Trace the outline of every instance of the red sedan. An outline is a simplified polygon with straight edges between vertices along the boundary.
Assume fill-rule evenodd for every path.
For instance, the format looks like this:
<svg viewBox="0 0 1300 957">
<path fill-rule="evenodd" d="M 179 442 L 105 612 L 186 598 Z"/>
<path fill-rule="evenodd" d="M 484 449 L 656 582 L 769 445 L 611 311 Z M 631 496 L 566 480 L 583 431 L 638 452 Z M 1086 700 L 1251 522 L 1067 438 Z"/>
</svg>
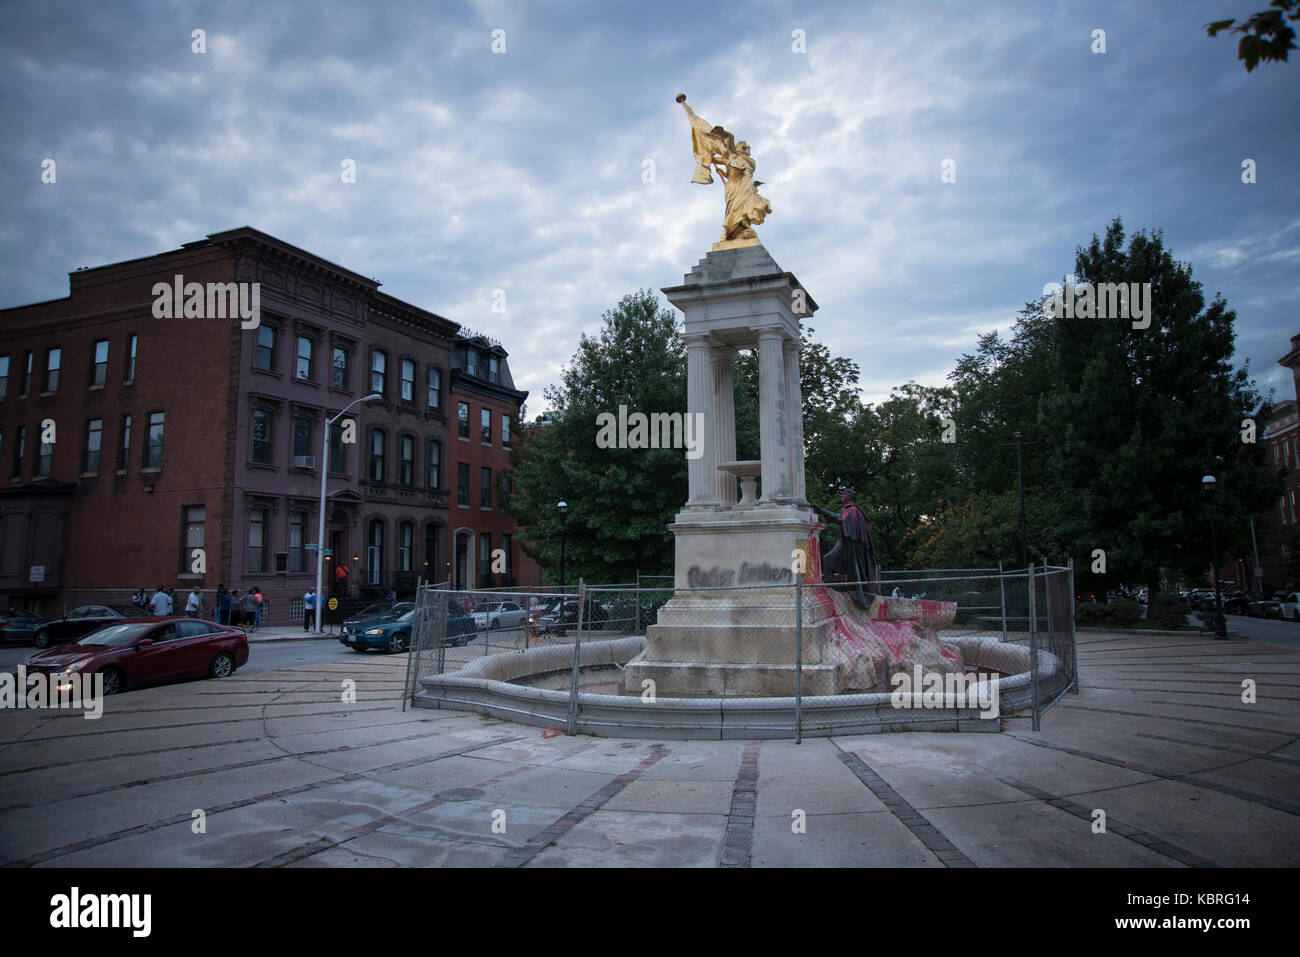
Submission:
<svg viewBox="0 0 1300 957">
<path fill-rule="evenodd" d="M 31 656 L 23 663 L 28 674 L 103 674 L 103 693 L 107 695 L 150 684 L 201 676 L 227 677 L 247 662 L 249 653 L 246 633 L 240 629 L 194 618 L 172 616 L 163 618 L 135 618 L 101 628 L 72 643 L 58 646 Z"/>
</svg>

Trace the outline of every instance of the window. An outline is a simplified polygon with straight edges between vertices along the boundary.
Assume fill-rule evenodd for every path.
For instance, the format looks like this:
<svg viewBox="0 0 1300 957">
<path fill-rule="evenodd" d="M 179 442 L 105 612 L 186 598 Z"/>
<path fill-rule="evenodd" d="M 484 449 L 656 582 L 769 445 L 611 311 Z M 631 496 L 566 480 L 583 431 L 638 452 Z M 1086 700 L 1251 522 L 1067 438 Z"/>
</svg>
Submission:
<svg viewBox="0 0 1300 957">
<path fill-rule="evenodd" d="M 469 404 L 464 402 L 458 402 L 458 434 L 460 438 L 469 439 Z"/>
<path fill-rule="evenodd" d="M 510 448 L 510 416 L 507 414 L 502 414 L 501 419 L 501 426 L 502 448 Z"/>
<path fill-rule="evenodd" d="M 441 373 L 439 369 L 434 367 L 428 367 L 428 389 L 427 404 L 430 409 L 441 409 Z M 7 375 L 7 358 L 5 363 L 6 377 Z M 0 392 L 0 398 L 4 398 L 1 390 Z"/>
<path fill-rule="evenodd" d="M 130 415 L 124 415 L 122 425 L 122 440 L 120 446 L 117 467 L 118 471 L 125 471 L 128 467 L 132 419 Z"/>
<path fill-rule="evenodd" d="M 367 580 L 369 585 L 379 585 L 382 575 L 382 564 L 384 529 L 382 521 L 376 519 L 369 523 L 368 547 L 367 552 Z"/>
<path fill-rule="evenodd" d="M 386 366 L 387 358 L 385 352 L 375 349 L 372 353 L 371 380 L 371 392 L 386 396 Z"/>
<path fill-rule="evenodd" d="M 15 455 L 14 459 L 12 477 L 16 480 L 21 478 L 23 460 L 25 453 L 25 447 L 27 431 L 26 427 L 19 427 L 18 432 L 18 437 L 15 447 Z"/>
<path fill-rule="evenodd" d="M 147 445 L 145 452 L 145 467 L 162 468 L 164 425 L 164 412 L 150 413 Z"/>
<path fill-rule="evenodd" d="M 300 380 L 313 380 L 312 372 L 314 343 L 311 338 L 304 336 L 297 336 L 297 345 L 295 377 Z"/>
<path fill-rule="evenodd" d="M 510 534 L 502 534 L 501 545 L 504 558 L 504 574 L 509 579 L 513 578 L 512 540 L 513 536 Z"/>
<path fill-rule="evenodd" d="M 441 443 L 435 440 L 428 440 L 427 447 L 427 487 L 433 491 L 441 487 L 440 475 Z"/>
<path fill-rule="evenodd" d="M 276 331 L 273 327 L 263 323 L 258 328 L 257 345 L 255 355 L 255 367 L 267 371 L 275 371 L 276 365 L 276 354 L 277 338 Z"/>
<path fill-rule="evenodd" d="M 83 472 L 88 473 L 98 473 L 103 427 L 103 419 L 93 419 L 88 422 Z"/>
<path fill-rule="evenodd" d="M 490 409 L 482 408 L 480 416 L 480 430 L 482 443 L 491 445 L 492 435 L 491 425 L 492 421 L 492 414 Z"/>
<path fill-rule="evenodd" d="M 52 465 L 52 455 L 54 448 L 54 444 L 45 442 L 43 438 L 39 446 L 39 453 L 36 477 L 41 478 L 49 478 Z"/>
<path fill-rule="evenodd" d="M 294 417 L 293 428 L 293 463 L 295 467 L 314 468 L 315 464 L 312 454 L 312 419 L 307 416 L 298 415 Z"/>
<path fill-rule="evenodd" d="M 480 573 L 480 582 L 487 582 L 492 577 L 491 564 L 491 534 L 485 533 L 480 536 L 479 543 Z"/>
<path fill-rule="evenodd" d="M 344 451 L 344 444 L 342 440 L 342 434 L 343 427 L 341 423 L 336 423 L 330 426 L 330 452 L 329 471 L 336 474 L 345 474 L 347 470 Z"/>
<path fill-rule="evenodd" d="M 294 509 L 290 512 L 289 527 L 289 572 L 302 572 L 307 570 L 306 548 L 305 550 L 308 514 L 306 509 Z"/>
<path fill-rule="evenodd" d="M 412 572 L 413 556 L 413 547 L 414 525 L 408 522 L 399 524 L 398 563 L 398 572 Z"/>
<path fill-rule="evenodd" d="M 109 344 L 107 340 L 99 340 L 94 343 L 94 358 L 92 368 L 92 374 L 91 387 L 102 387 L 106 384 L 107 376 Z"/>
<path fill-rule="evenodd" d="M 10 356 L 4 356 L 0 358 L 0 399 L 7 397 L 7 390 L 9 374 Z"/>
<path fill-rule="evenodd" d="M 491 468 L 481 468 L 481 507 L 487 510 L 491 508 Z"/>
<path fill-rule="evenodd" d="M 383 430 L 373 428 L 370 432 L 370 464 L 369 477 L 372 482 L 383 482 L 385 471 L 384 465 L 385 447 L 385 436 Z"/>
<path fill-rule="evenodd" d="M 59 382 L 59 375 L 61 364 L 61 348 L 55 348 L 47 349 L 46 368 L 42 388 L 42 392 L 52 392 L 57 391 Z"/>
<path fill-rule="evenodd" d="M 126 366 L 125 382 L 129 383 L 134 381 L 135 375 L 137 348 L 137 335 L 133 334 L 129 339 L 128 352 Z"/>
<path fill-rule="evenodd" d="M 259 464 L 272 464 L 273 433 L 274 415 L 272 411 L 265 409 L 255 409 L 253 415 L 252 444 L 252 462 Z"/>
<path fill-rule="evenodd" d="M 248 554 L 248 573 L 263 573 L 267 571 L 267 540 L 266 536 L 269 509 L 263 506 L 250 508 L 249 517 Z"/>
<path fill-rule="evenodd" d="M 466 355 L 466 373 L 472 376 L 477 376 L 478 366 L 478 354 L 476 350 L 468 347 Z"/>
<path fill-rule="evenodd" d="M 415 364 L 411 359 L 402 359 L 400 369 L 400 392 L 401 400 L 407 402 L 414 402 Z"/>
<path fill-rule="evenodd" d="M 1278 444 L 1276 441 L 1272 443 L 1272 448 L 1273 460 L 1275 464 L 1279 464 L 1279 453 Z"/>
<path fill-rule="evenodd" d="M 332 387 L 343 390 L 347 389 L 348 371 L 348 350 L 336 345 L 333 349 L 332 374 Z"/>
<path fill-rule="evenodd" d="M 30 350 L 26 354 L 21 395 L 25 396 L 29 393 L 33 370 L 34 352 Z"/>
<path fill-rule="evenodd" d="M 415 440 L 412 436 L 402 435 L 399 441 L 399 483 L 404 486 L 412 486 L 414 482 L 414 454 Z"/>
<path fill-rule="evenodd" d="M 458 505 L 469 507 L 469 465 L 466 463 L 458 463 Z"/>
<path fill-rule="evenodd" d="M 499 383 L 499 360 L 494 357 L 489 357 L 488 362 L 488 380 L 493 383 Z"/>
<path fill-rule="evenodd" d="M 205 506 L 182 506 L 182 525 L 183 531 L 182 552 L 180 558 L 180 569 L 182 574 L 193 573 L 194 549 L 201 549 L 205 547 Z"/>
</svg>

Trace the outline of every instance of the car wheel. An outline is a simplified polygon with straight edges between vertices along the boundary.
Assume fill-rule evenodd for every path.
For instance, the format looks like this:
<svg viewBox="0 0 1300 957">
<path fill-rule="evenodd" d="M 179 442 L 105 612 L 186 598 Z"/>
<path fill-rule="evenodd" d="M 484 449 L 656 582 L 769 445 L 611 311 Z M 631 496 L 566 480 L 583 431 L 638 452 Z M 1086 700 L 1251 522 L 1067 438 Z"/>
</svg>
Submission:
<svg viewBox="0 0 1300 957">
<path fill-rule="evenodd" d="M 119 693 L 125 688 L 125 682 L 123 673 L 118 668 L 108 668 L 101 673 L 103 678 L 103 685 L 102 692 L 105 696 Z"/>
<path fill-rule="evenodd" d="M 37 648 L 42 649 L 48 648 L 51 644 L 48 632 L 44 630 L 38 630 L 35 635 L 35 644 Z"/>
<path fill-rule="evenodd" d="M 493 620 L 489 626 L 489 630 L 495 631 L 500 629 L 500 620 Z"/>
<path fill-rule="evenodd" d="M 390 640 L 387 647 L 388 653 L 400 653 L 406 650 L 407 646 L 407 637 L 404 633 L 398 632 Z"/>
<path fill-rule="evenodd" d="M 222 652 L 215 656 L 210 666 L 209 673 L 210 677 L 219 678 L 227 677 L 234 673 L 235 669 L 235 663 L 233 658 L 228 652 Z"/>
</svg>

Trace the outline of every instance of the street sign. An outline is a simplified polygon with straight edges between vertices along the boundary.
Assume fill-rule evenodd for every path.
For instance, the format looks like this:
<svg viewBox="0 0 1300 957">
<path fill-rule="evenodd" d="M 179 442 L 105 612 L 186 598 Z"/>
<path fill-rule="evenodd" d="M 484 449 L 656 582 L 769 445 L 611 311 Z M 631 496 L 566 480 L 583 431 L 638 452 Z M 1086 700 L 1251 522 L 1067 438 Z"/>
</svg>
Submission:
<svg viewBox="0 0 1300 957">
<path fill-rule="evenodd" d="M 320 545 L 317 543 L 308 543 L 303 546 L 305 550 L 315 550 L 320 548 Z"/>
<path fill-rule="evenodd" d="M 33 583 L 43 582 L 45 579 L 46 566 L 42 565 L 32 565 L 30 568 L 29 580 Z"/>
<path fill-rule="evenodd" d="M 328 600 L 327 605 L 328 609 L 332 611 L 337 610 L 339 603 L 338 599 L 333 597 Z"/>
</svg>

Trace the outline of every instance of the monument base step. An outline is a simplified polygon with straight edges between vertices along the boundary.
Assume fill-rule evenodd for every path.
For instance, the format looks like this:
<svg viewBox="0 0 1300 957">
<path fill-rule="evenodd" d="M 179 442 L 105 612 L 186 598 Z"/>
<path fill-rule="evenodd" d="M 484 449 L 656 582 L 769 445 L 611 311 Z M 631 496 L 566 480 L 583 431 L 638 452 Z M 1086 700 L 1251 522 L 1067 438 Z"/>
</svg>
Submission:
<svg viewBox="0 0 1300 957">
<path fill-rule="evenodd" d="M 648 689 L 642 682 L 651 679 L 655 696 L 700 698 L 717 697 L 791 697 L 795 695 L 796 669 L 793 664 L 678 662 L 646 660 L 644 651 L 625 666 L 623 678 L 623 693 L 641 695 Z M 802 694 L 807 695 L 829 695 L 837 693 L 836 682 L 837 666 L 832 664 L 804 665 L 802 672 Z"/>
</svg>

